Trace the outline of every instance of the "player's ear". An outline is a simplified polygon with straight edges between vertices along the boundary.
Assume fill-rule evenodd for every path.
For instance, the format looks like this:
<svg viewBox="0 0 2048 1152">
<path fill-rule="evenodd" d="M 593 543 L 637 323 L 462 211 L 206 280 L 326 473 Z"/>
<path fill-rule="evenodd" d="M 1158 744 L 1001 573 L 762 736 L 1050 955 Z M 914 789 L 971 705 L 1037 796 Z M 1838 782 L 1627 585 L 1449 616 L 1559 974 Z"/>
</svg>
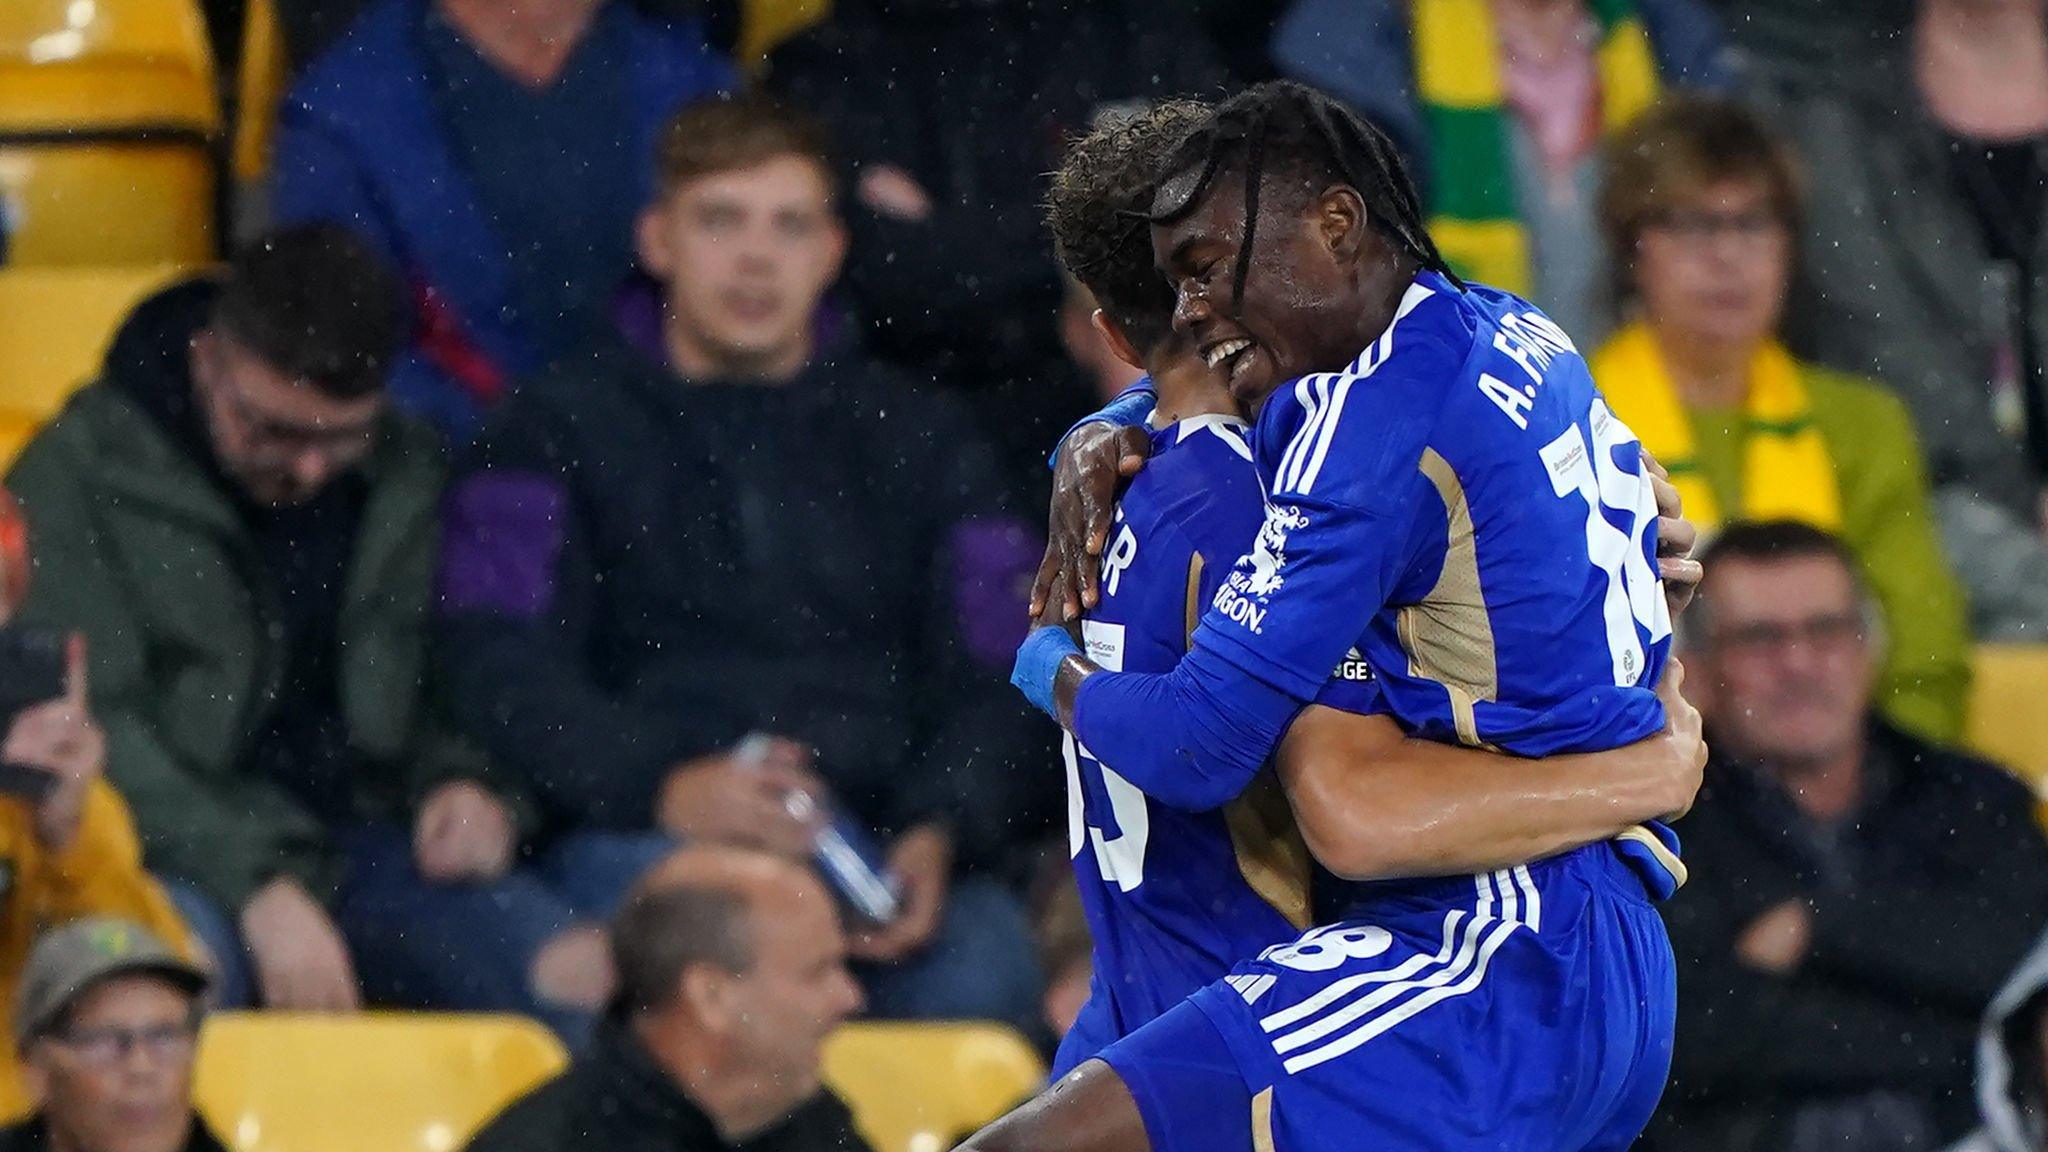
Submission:
<svg viewBox="0 0 2048 1152">
<path fill-rule="evenodd" d="M 1369 229 L 1368 211 L 1360 194 L 1349 185 L 1339 184 L 1326 189 L 1317 199 L 1313 207 L 1316 227 L 1327 249 L 1340 260 L 1347 260 L 1358 255 Z"/>
<path fill-rule="evenodd" d="M 1141 371 L 1147 370 L 1142 359 L 1120 327 L 1099 308 L 1091 314 L 1091 322 L 1096 330 L 1104 339 L 1115 356 L 1124 363 Z"/>
</svg>

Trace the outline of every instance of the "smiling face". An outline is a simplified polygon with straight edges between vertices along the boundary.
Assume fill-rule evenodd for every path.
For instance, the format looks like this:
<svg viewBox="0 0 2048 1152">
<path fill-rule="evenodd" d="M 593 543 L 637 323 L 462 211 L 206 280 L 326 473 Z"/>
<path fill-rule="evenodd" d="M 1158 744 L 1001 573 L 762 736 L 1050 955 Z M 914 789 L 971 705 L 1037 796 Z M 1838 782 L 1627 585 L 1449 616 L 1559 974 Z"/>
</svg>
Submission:
<svg viewBox="0 0 2048 1152">
<path fill-rule="evenodd" d="M 1291 173 L 1269 171 L 1263 183 L 1251 257 L 1239 296 L 1234 280 L 1245 238 L 1244 177 L 1236 168 L 1217 171 L 1191 210 L 1153 229 L 1155 261 L 1177 293 L 1174 325 L 1212 366 L 1226 375 L 1233 394 L 1254 411 L 1280 384 L 1304 374 L 1340 370 L 1355 359 L 1383 326 L 1413 269 L 1369 224 L 1363 199 L 1349 185 L 1329 185 Z M 1184 203 L 1199 172 L 1188 169 L 1163 183 L 1157 205 Z"/>
</svg>

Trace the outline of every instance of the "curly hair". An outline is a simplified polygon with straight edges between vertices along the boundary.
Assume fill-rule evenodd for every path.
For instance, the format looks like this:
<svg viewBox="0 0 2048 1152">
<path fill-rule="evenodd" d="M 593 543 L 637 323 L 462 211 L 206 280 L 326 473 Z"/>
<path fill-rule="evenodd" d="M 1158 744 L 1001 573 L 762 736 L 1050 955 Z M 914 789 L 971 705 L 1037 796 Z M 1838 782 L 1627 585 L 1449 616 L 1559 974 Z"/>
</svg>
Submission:
<svg viewBox="0 0 2048 1152">
<path fill-rule="evenodd" d="M 1053 179 L 1045 210 L 1060 262 L 1140 350 L 1151 349 L 1170 332 L 1174 297 L 1170 287 L 1154 267 L 1148 217 L 1162 163 L 1190 133 L 1209 120 L 1210 106 L 1193 100 L 1177 99 L 1160 102 L 1137 114 L 1100 124 L 1069 146 Z"/>
</svg>

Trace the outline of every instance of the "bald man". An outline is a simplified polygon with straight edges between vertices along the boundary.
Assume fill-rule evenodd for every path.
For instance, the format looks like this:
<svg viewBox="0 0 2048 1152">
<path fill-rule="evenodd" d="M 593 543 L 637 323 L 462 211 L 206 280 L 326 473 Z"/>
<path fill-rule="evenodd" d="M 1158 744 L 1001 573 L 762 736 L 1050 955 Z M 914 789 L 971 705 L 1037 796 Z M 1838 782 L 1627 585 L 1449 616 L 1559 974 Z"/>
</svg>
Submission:
<svg viewBox="0 0 2048 1152">
<path fill-rule="evenodd" d="M 594 1147 L 616 1152 L 707 1152 L 744 1147 L 750 1152 L 869 1152 L 845 1106 L 819 1080 L 821 1042 L 837 1025 L 861 1007 L 861 993 L 845 966 L 845 941 L 831 896 L 807 869 L 770 854 L 706 845 L 683 849 L 643 877 L 612 926 L 619 991 L 588 1052 L 567 1071 L 513 1104 L 474 1139 L 469 1152 L 542 1152 Z"/>
</svg>

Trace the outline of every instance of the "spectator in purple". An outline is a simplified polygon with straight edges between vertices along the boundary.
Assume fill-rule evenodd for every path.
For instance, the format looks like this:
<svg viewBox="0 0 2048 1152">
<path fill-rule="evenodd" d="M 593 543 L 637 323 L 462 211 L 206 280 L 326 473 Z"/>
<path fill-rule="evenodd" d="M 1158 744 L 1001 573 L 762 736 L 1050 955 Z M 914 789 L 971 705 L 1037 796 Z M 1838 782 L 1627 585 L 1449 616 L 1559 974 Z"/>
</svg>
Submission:
<svg viewBox="0 0 2048 1152">
<path fill-rule="evenodd" d="M 301 76 L 281 108 L 273 208 L 279 222 L 337 220 L 360 232 L 405 274 L 417 316 L 412 346 L 392 378 L 393 399 L 462 442 L 513 380 L 538 369 L 605 306 L 633 265 L 630 220 L 650 192 L 652 142 L 659 127 L 681 105 L 731 86 L 735 75 L 691 23 L 653 24 L 621 0 L 379 0 Z"/>
<path fill-rule="evenodd" d="M 956 875 L 955 859 L 991 859 L 1029 825 L 1025 809 L 1056 785 L 1052 755 L 1005 689 L 1008 650 L 1024 631 L 1023 593 L 1039 545 L 1009 512 L 989 457 L 948 398 L 914 390 L 852 345 L 820 339 L 812 318 L 846 251 L 832 176 L 816 129 L 791 113 L 756 101 L 711 101 L 684 110 L 664 132 L 659 192 L 639 220 L 640 255 L 664 292 L 622 317 L 622 330 L 564 359 L 501 406 L 450 490 L 443 561 L 443 661 L 462 724 L 535 791 L 589 909 L 600 912 L 679 840 L 734 843 L 808 860 L 813 826 L 784 807 L 788 792 L 801 788 L 879 834 L 904 890 L 901 916 L 852 934 L 872 1006 L 882 1015 L 992 1017 L 1027 1024 L 1036 1014 L 1036 979 L 1022 903 L 993 879 Z"/>
<path fill-rule="evenodd" d="M 975 410 L 1003 455 L 1014 485 L 1042 507 L 1045 449 L 1075 417 L 1098 403 L 1066 370 L 1053 323 L 1063 291 L 1039 207 L 1065 141 L 1090 129 L 1097 114 L 1164 96 L 1193 94 L 1219 85 L 1223 78 L 1209 41 L 1175 4 L 1146 0 L 1053 4 L 1022 0 L 838 0 L 827 20 L 785 42 L 772 53 L 765 83 L 773 92 L 820 115 L 851 174 L 846 212 L 853 239 L 845 286 L 875 352 L 920 378 L 972 391 Z"/>
</svg>

